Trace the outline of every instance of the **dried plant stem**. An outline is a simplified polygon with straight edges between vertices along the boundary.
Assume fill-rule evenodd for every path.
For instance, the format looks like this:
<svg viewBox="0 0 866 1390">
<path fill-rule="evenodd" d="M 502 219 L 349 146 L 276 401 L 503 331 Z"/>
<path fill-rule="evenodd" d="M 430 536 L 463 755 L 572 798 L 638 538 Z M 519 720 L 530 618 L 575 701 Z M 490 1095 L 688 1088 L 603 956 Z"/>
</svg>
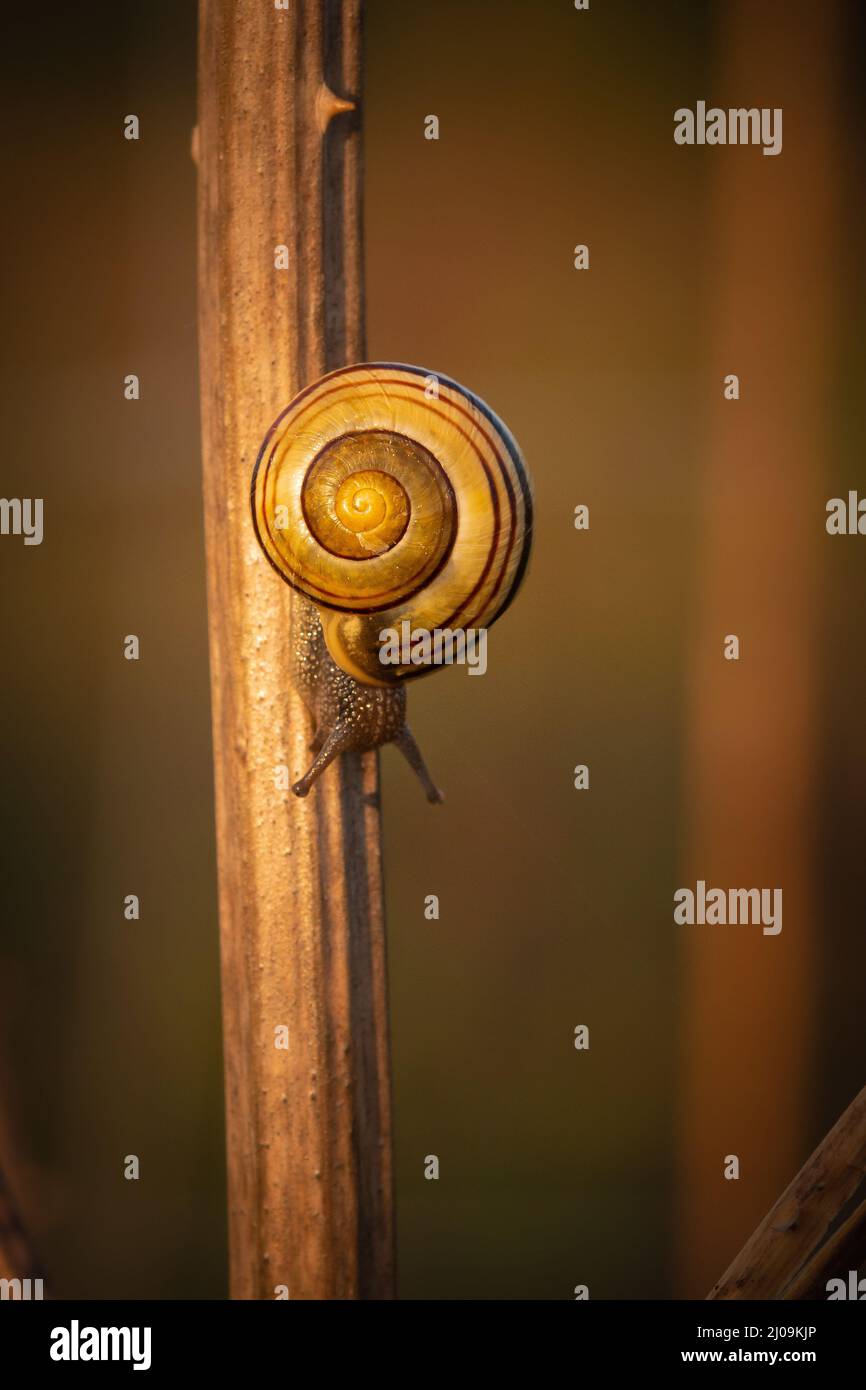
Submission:
<svg viewBox="0 0 866 1390">
<path fill-rule="evenodd" d="M 272 1298 L 284 1287 L 291 1298 L 392 1297 L 393 1290 L 390 1090 L 376 755 L 344 755 L 304 802 L 275 786 L 275 768 L 285 764 L 292 782 L 309 763 L 310 724 L 293 680 L 291 656 L 301 609 L 258 550 L 250 524 L 249 483 L 258 448 L 272 421 L 302 386 L 334 366 L 363 358 L 360 128 L 355 104 L 361 81 L 361 0 L 294 0 L 285 11 L 256 0 L 201 0 L 199 124 L 192 146 L 199 168 L 200 354 L 226 1081 L 231 1290 L 233 1297 Z M 288 1028 L 288 1049 L 274 1046 L 279 1027 Z"/>
<path fill-rule="evenodd" d="M 35 1279 L 44 1276 L 31 1245 L 2 1169 L 0 1169 L 0 1279 Z"/>
<path fill-rule="evenodd" d="M 861 1200 L 850 1215 L 845 1214 L 866 1188 L 866 1088 L 862 1090 L 811 1156 L 709 1294 L 710 1299 L 755 1299 L 778 1300 L 825 1299 L 827 1281 L 833 1277 L 846 1278 L 850 1269 L 856 1270 L 866 1259 L 866 1201 Z"/>
</svg>

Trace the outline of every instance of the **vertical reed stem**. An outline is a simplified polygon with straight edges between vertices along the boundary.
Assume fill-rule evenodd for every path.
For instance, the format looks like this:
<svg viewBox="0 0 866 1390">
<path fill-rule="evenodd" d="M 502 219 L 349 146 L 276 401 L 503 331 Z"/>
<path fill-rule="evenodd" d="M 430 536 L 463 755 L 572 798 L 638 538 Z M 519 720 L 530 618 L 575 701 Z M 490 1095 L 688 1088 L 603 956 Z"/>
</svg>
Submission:
<svg viewBox="0 0 866 1390">
<path fill-rule="evenodd" d="M 301 602 L 277 579 L 258 549 L 250 523 L 249 484 L 257 450 L 269 425 L 302 386 L 338 364 L 364 359 L 360 122 L 355 108 L 361 81 L 361 0 L 293 0 L 285 11 L 261 0 L 201 0 L 198 123 L 201 395 L 226 1082 L 231 1296 L 270 1299 L 284 1285 L 292 1298 L 385 1298 L 393 1295 L 390 1087 L 376 754 L 343 756 L 304 803 L 276 787 L 274 768 L 286 764 L 292 781 L 308 763 L 309 723 L 292 678 L 291 652 Z M 288 1027 L 288 1049 L 274 1046 L 278 1026 Z M 288 270 L 274 266 L 278 246 L 288 250 Z"/>
</svg>

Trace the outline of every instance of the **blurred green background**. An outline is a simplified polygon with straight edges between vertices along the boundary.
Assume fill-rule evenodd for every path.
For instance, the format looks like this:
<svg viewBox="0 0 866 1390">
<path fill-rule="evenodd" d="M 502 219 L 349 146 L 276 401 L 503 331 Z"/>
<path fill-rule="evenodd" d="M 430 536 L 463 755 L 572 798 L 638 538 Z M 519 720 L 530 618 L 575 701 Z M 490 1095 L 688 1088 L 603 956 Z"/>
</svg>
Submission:
<svg viewBox="0 0 866 1390">
<path fill-rule="evenodd" d="M 536 484 L 537 544 L 524 591 L 492 636 L 485 680 L 452 669 L 411 688 L 411 723 L 448 803 L 431 810 L 394 749 L 382 756 L 394 1078 L 399 1290 L 404 1298 L 569 1298 L 579 1282 L 595 1297 L 700 1297 L 865 1077 L 862 804 L 866 782 L 863 539 L 824 536 L 824 501 L 865 484 L 862 95 L 855 57 L 865 35 L 862 5 L 790 3 L 599 3 L 578 15 L 569 0 L 369 1 L 365 95 L 368 356 L 422 364 L 460 379 L 502 414 L 522 445 Z M 77 1297 L 224 1297 L 227 1290 L 219 985 L 197 382 L 194 163 L 196 9 L 191 0 L 91 3 L 3 14 L 3 406 L 3 496 L 45 498 L 45 544 L 0 538 L 3 658 L 0 973 L 0 1149 L 58 1294 Z M 808 868 L 808 905 L 786 902 L 788 933 L 755 949 L 776 950 L 759 1011 L 738 1010 L 735 976 L 717 1052 L 775 1049 L 762 1076 L 764 1128 L 747 1112 L 743 1182 L 732 1192 L 693 1158 L 720 1102 L 735 1116 L 741 1077 L 732 1063 L 724 1101 L 690 1071 L 701 985 L 672 920 L 672 891 L 701 873 L 701 737 L 715 716 L 695 663 L 715 553 L 705 526 L 718 475 L 719 340 L 753 342 L 777 310 L 788 342 L 810 345 L 794 371 L 769 355 L 764 383 L 750 378 L 754 430 L 732 454 L 744 516 L 770 502 L 737 573 L 765 572 L 801 646 L 791 685 L 809 689 L 808 716 L 772 753 L 810 772 L 795 834 L 779 830 L 761 886 Z M 673 110 L 698 100 L 785 108 L 785 152 L 682 150 L 672 142 Z M 814 532 L 805 587 L 809 617 L 786 599 L 799 552 L 774 551 L 789 516 L 784 487 L 787 438 L 803 446 L 791 483 Z M 746 164 L 757 188 L 741 206 L 760 251 L 743 282 L 720 215 Z M 749 747 L 733 844 L 762 844 L 769 824 L 749 807 L 748 776 L 763 752 L 748 745 L 749 706 L 727 732 L 731 761 Z M 788 693 L 770 658 L 758 684 L 783 725 Z M 745 41 L 760 80 L 748 91 L 725 79 Z M 775 198 L 786 209 L 784 243 L 760 240 Z M 141 895 L 141 921 L 123 920 L 125 894 Z M 123 377 L 141 376 L 141 401 L 123 401 Z M 140 142 L 122 139 L 124 115 L 141 116 Z M 575 793 L 571 769 L 589 764 L 590 792 Z M 123 1157 L 140 1156 L 142 1180 L 123 1181 Z M 590 271 L 573 270 L 574 244 L 590 245 Z M 125 634 L 141 637 L 141 661 L 123 660 Z M 590 1026 L 590 1052 L 574 1052 L 574 1026 Z M 590 505 L 590 531 L 573 530 L 576 504 Z M 422 138 L 428 113 L 440 116 L 439 142 Z M 440 1182 L 422 1177 L 429 1153 L 440 1156 Z M 440 921 L 423 918 L 429 893 L 440 895 Z"/>
</svg>

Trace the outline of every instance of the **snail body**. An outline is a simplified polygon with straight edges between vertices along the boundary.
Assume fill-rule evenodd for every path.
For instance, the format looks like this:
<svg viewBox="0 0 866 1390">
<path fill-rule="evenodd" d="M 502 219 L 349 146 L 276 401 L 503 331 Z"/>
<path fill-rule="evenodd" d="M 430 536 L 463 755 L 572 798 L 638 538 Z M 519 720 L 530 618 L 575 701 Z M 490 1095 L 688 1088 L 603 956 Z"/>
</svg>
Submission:
<svg viewBox="0 0 866 1390">
<path fill-rule="evenodd" d="M 487 405 L 452 380 L 411 366 L 377 362 L 334 371 L 299 394 L 269 429 L 252 475 L 251 504 L 256 535 L 273 568 L 306 599 L 296 654 L 298 685 L 316 722 L 315 762 L 292 790 L 303 796 L 332 759 L 348 749 L 365 750 L 395 741 L 418 774 L 431 801 L 441 800 L 405 721 L 406 682 L 436 668 L 436 655 L 400 663 L 385 659 L 385 633 L 401 630 L 454 633 L 488 628 L 511 602 L 525 571 L 531 542 L 532 504 L 529 477 L 514 438 Z"/>
</svg>

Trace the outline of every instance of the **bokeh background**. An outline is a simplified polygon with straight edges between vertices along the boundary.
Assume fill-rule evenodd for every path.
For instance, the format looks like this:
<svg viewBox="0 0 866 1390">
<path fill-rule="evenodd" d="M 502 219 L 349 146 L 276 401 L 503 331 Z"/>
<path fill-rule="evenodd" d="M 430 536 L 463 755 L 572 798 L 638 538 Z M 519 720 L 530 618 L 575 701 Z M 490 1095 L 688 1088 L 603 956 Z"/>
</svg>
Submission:
<svg viewBox="0 0 866 1390">
<path fill-rule="evenodd" d="M 502 413 L 520 441 L 536 481 L 537 535 L 532 568 L 517 602 L 492 634 L 486 679 L 448 670 L 411 689 L 412 724 L 448 803 L 431 810 L 394 749 L 383 758 L 397 1177 L 399 1290 L 404 1298 L 569 1298 L 579 1282 L 596 1298 L 701 1297 L 866 1077 L 863 798 L 866 791 L 864 539 L 826 536 L 825 501 L 866 485 L 864 374 L 864 9 L 858 2 L 793 0 L 608 0 L 578 14 L 569 0 L 368 0 L 365 104 L 368 355 L 418 363 L 461 379 Z M 45 498 L 44 545 L 0 537 L 2 793 L 0 960 L 0 1154 L 58 1294 L 75 1297 L 223 1297 L 227 1291 L 219 986 L 196 353 L 194 120 L 196 16 L 193 0 L 58 3 L 3 12 L 2 74 L 3 496 Z M 707 104 L 784 107 L 784 151 L 772 160 L 753 148 L 677 148 L 672 139 L 675 108 Z M 674 926 L 672 892 L 700 877 L 718 885 L 783 887 L 784 931 Z M 722 400 L 726 373 L 741 375 L 741 401 Z M 741 636 L 740 663 L 721 659 L 728 632 Z M 123 920 L 125 894 L 141 895 L 141 921 Z M 140 142 L 121 138 L 126 113 L 141 117 Z M 125 634 L 141 637 L 141 661 L 123 660 Z M 741 1181 L 723 1181 L 726 1154 L 740 1155 Z M 590 791 L 573 790 L 574 764 L 589 764 Z M 127 373 L 141 376 L 141 401 L 122 398 Z M 590 245 L 590 271 L 573 269 L 575 244 Z M 122 1179 L 128 1153 L 141 1157 L 141 1181 Z M 440 1182 L 423 1180 L 427 1153 L 440 1156 Z M 576 504 L 590 506 L 590 531 L 573 530 Z M 439 142 L 422 138 L 429 113 L 440 117 Z M 440 921 L 423 917 L 429 893 L 440 895 Z M 590 1051 L 572 1047 L 580 1023 L 590 1026 Z"/>
</svg>

